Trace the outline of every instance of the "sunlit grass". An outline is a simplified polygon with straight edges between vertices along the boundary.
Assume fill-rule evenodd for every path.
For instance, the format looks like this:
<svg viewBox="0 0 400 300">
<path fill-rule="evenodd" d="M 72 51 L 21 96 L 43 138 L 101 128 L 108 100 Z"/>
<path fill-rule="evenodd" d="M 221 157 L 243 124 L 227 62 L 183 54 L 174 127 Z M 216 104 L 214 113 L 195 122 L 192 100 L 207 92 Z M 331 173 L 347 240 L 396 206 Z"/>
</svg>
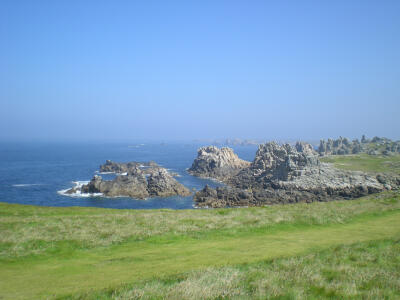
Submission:
<svg viewBox="0 0 400 300">
<path fill-rule="evenodd" d="M 211 299 L 348 299 L 396 299 L 400 297 L 400 281 L 399 277 L 400 263 L 400 243 L 398 239 L 389 239 L 345 245 L 335 246 L 325 250 L 305 255 L 241 265 L 236 265 L 219 268 L 208 268 L 204 270 L 193 271 L 163 278 L 144 281 L 135 284 L 97 292 L 78 294 L 67 298 L 76 299 Z"/>
<path fill-rule="evenodd" d="M 156 235 L 141 241 L 130 240 L 117 244 L 104 247 L 82 248 L 77 244 L 66 240 L 55 250 L 33 256 L 17 257 L 5 257 L 0 260 L 0 296 L 6 299 L 45 299 L 49 297 L 96 291 L 106 288 L 114 290 L 123 284 L 138 282 L 147 279 L 174 276 L 181 273 L 212 267 L 218 267 L 246 263 L 255 263 L 261 261 L 303 254 L 338 245 L 380 239 L 392 239 L 400 236 L 400 209 L 392 209 L 385 211 L 376 211 L 354 216 L 341 223 L 310 224 L 306 223 L 279 223 L 272 226 L 224 230 L 213 230 L 191 236 L 186 234 L 179 235 L 173 234 Z M 395 202 L 391 197 L 384 205 L 391 206 Z M 307 206 L 311 211 L 314 206 Z M 331 202 L 340 205 L 342 202 Z M 210 298 L 214 297 L 210 290 Z M 191 295 L 189 290 L 187 298 Z"/>
<path fill-rule="evenodd" d="M 334 166 L 341 169 L 350 170 L 357 170 L 367 172 L 371 172 L 376 173 L 380 172 L 400 174 L 400 155 L 384 156 L 378 156 L 363 154 L 358 155 L 333 155 L 320 158 L 324 162 L 333 163 Z"/>
<path fill-rule="evenodd" d="M 356 200 L 319 203 L 288 205 L 280 205 L 257 208 L 241 208 L 206 210 L 121 210 L 90 208 L 56 208 L 16 205 L 0 203 L 0 259 L 42 254 L 77 249 L 87 249 L 99 247 L 105 247 L 129 241 L 138 241 L 161 236 L 178 237 L 183 235 L 193 237 L 216 233 L 225 235 L 232 234 L 236 232 L 276 226 L 280 224 L 304 224 L 313 225 L 344 223 L 359 215 L 400 209 L 400 194 L 396 192 L 373 195 Z"/>
</svg>

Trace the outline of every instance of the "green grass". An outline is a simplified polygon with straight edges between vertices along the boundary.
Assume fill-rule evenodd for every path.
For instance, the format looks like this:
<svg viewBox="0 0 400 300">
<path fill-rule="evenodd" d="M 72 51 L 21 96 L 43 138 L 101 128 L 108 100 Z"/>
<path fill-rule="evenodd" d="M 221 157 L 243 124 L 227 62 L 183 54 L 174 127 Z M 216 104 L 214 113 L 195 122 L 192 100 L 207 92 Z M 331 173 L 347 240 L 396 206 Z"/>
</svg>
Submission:
<svg viewBox="0 0 400 300">
<path fill-rule="evenodd" d="M 400 282 L 399 278 L 400 262 L 400 240 L 390 239 L 336 246 L 320 251 L 304 255 L 269 260 L 253 263 L 220 267 L 210 267 L 205 269 L 187 272 L 172 276 L 142 281 L 114 289 L 104 290 L 96 292 L 77 294 L 64 298 L 71 299 L 217 299 L 396 299 L 400 298 Z"/>
<path fill-rule="evenodd" d="M 357 200 L 241 209 L 173 211 L 127 211 L 87 208 L 50 208 L 1 204 L 2 223 L 9 224 L 2 228 L 2 239 L 7 236 L 8 241 L 2 244 L 3 254 L 0 260 L 0 298 L 11 299 L 36 299 L 74 294 L 90 297 L 105 288 L 117 291 L 121 285 L 162 277 L 169 281 L 169 276 L 206 268 L 257 262 L 313 252 L 333 246 L 380 239 L 400 238 L 400 195 L 394 191 Z M 131 234 L 110 243 L 109 236 L 118 235 L 131 230 Z M 28 255 L 23 255 L 14 248 L 25 247 L 32 252 Z M 158 230 L 153 223 L 157 221 L 165 226 Z M 104 238 L 102 228 L 112 228 Z M 255 217 L 259 222 L 247 222 Z M 25 230 L 34 235 L 31 240 Z M 141 221 L 135 223 L 136 218 Z"/>
<path fill-rule="evenodd" d="M 285 224 L 302 225 L 316 225 L 345 223 L 362 214 L 379 213 L 387 211 L 400 209 L 400 193 L 390 192 L 366 197 L 350 201 L 288 205 L 280 205 L 257 208 L 241 208 L 206 210 L 121 210 L 90 208 L 61 208 L 41 207 L 0 203 L 0 259 L 11 259 L 34 255 L 53 255 L 59 253 L 72 252 L 78 249 L 90 249 L 120 244 L 130 241 L 141 241 L 149 239 L 167 238 L 172 239 L 184 236 L 198 238 L 203 238 L 210 234 L 233 235 L 240 231 L 252 231 L 258 229 L 271 228 Z"/>
<path fill-rule="evenodd" d="M 349 170 L 357 170 L 366 172 L 379 173 L 389 173 L 400 174 L 400 155 L 386 156 L 376 156 L 364 154 L 358 155 L 333 155 L 320 158 L 324 162 L 333 163 L 335 167 L 342 169 Z"/>
</svg>

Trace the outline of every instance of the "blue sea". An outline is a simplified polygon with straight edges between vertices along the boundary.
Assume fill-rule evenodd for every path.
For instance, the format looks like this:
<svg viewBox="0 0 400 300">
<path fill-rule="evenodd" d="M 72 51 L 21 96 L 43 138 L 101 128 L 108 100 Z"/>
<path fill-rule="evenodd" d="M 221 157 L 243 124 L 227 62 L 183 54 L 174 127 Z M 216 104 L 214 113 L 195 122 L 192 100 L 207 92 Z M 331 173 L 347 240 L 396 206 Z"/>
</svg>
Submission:
<svg viewBox="0 0 400 300">
<path fill-rule="evenodd" d="M 74 186 L 74 182 L 89 181 L 96 173 L 101 165 L 108 159 L 119 162 L 140 161 L 142 162 L 152 160 L 164 167 L 181 175 L 175 179 L 190 189 L 200 190 L 207 184 L 214 187 L 221 184 L 214 181 L 195 177 L 188 174 L 186 169 L 190 167 L 197 154 L 197 149 L 204 145 L 195 143 L 61 143 L 0 143 L 0 202 L 47 206 L 81 206 L 92 207 L 142 209 L 168 208 L 173 209 L 184 209 L 193 208 L 193 197 L 183 197 L 153 198 L 141 200 L 124 197 L 109 198 L 105 197 L 73 197 L 60 194 L 61 191 Z M 240 158 L 251 161 L 255 157 L 257 146 L 234 146 L 233 148 Z M 101 175 L 106 179 L 111 179 L 113 175 Z"/>
</svg>

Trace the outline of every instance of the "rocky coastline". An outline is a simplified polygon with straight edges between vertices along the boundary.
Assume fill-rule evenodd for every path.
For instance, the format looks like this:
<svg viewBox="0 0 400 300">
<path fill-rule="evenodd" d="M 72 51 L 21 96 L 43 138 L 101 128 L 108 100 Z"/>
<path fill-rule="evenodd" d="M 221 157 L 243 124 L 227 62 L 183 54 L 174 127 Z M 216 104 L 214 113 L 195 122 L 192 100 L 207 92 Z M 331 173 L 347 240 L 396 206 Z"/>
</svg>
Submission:
<svg viewBox="0 0 400 300">
<path fill-rule="evenodd" d="M 373 174 L 356 171 L 339 170 L 328 163 L 321 162 L 320 156 L 353 153 L 370 153 L 365 149 L 374 149 L 383 155 L 390 155 L 400 150 L 396 143 L 384 138 L 375 138 L 368 140 L 364 135 L 360 142 L 341 138 L 335 140 L 321 141 L 320 146 L 316 151 L 310 143 L 298 142 L 294 145 L 271 142 L 259 145 L 253 162 L 240 159 L 231 148 L 225 147 L 208 146 L 199 148 L 197 155 L 187 173 L 202 178 L 210 178 L 226 184 L 215 189 L 206 185 L 203 189 L 195 192 L 193 199 L 196 207 L 229 207 L 252 206 L 303 202 L 328 201 L 342 199 L 351 199 L 386 190 L 396 189 L 400 188 L 400 177 L 396 175 L 380 174 Z M 99 173 L 116 173 L 115 179 L 106 180 L 96 174 L 88 183 L 78 185 L 66 191 L 66 195 L 100 195 L 108 197 L 122 196 L 143 199 L 154 197 L 187 196 L 192 195 L 191 191 L 173 178 L 178 175 L 170 172 L 153 161 L 145 162 L 130 162 L 124 163 L 107 160 L 99 169 Z"/>
<path fill-rule="evenodd" d="M 224 172 L 233 169 L 226 166 L 226 159 L 223 163 L 215 160 L 221 156 L 214 156 L 214 161 L 205 159 L 201 150 L 191 169 L 192 174 L 203 174 L 203 170 L 208 170 L 212 167 L 223 165 L 224 175 L 217 177 L 227 184 L 223 187 L 213 188 L 207 186 L 193 196 L 197 207 L 255 206 L 282 203 L 293 203 L 302 202 L 325 201 L 340 199 L 350 199 L 398 187 L 400 186 L 400 178 L 393 178 L 383 174 L 374 175 L 356 171 L 345 171 L 337 169 L 330 165 L 319 160 L 319 155 L 310 144 L 298 141 L 294 147 L 289 144 L 279 145 L 273 141 L 259 146 L 254 160 L 247 165 L 229 172 Z M 219 152 L 213 148 L 213 153 Z M 196 166 L 202 167 L 196 170 Z"/>
</svg>

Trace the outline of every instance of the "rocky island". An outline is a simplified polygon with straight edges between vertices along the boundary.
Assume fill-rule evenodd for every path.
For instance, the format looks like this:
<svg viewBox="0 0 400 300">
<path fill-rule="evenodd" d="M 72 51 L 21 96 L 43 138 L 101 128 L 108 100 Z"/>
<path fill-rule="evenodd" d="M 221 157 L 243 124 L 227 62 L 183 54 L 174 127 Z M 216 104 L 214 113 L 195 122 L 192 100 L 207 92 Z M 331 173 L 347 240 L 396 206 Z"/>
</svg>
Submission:
<svg viewBox="0 0 400 300">
<path fill-rule="evenodd" d="M 217 178 L 222 180 L 228 185 L 214 189 L 207 186 L 202 190 L 197 192 L 193 198 L 198 207 L 254 206 L 279 203 L 311 202 L 316 201 L 328 201 L 336 199 L 348 199 L 355 198 L 389 189 L 396 188 L 400 185 L 400 177 L 389 177 L 383 174 L 374 175 L 356 171 L 346 171 L 337 169 L 329 164 L 320 162 L 318 154 L 311 145 L 303 142 L 297 142 L 294 147 L 289 144 L 279 145 L 273 141 L 259 146 L 254 161 L 243 166 L 238 170 L 225 165 L 227 161 L 214 161 L 222 157 L 217 155 L 210 161 L 202 159 L 204 151 L 200 151 L 190 170 L 192 174 L 201 174 L 212 167 L 224 165 L 223 170 L 235 170 L 230 172 L 226 172 Z M 212 152 L 218 152 L 214 148 Z M 212 174 L 210 171 L 205 174 Z M 202 164 L 197 163 L 201 160 Z"/>
<path fill-rule="evenodd" d="M 113 172 L 119 174 L 112 180 L 104 180 L 101 176 L 95 175 L 89 183 L 84 185 L 72 188 L 65 193 L 72 194 L 76 193 L 87 194 L 101 194 L 108 197 L 125 196 L 134 198 L 143 199 L 150 197 L 166 197 L 178 195 L 181 196 L 190 196 L 191 192 L 184 186 L 177 181 L 173 177 L 166 169 L 158 165 L 154 162 L 141 163 L 137 162 L 121 163 L 112 162 L 108 160 L 104 165 L 100 166 L 100 171 L 105 172 Z"/>
</svg>

